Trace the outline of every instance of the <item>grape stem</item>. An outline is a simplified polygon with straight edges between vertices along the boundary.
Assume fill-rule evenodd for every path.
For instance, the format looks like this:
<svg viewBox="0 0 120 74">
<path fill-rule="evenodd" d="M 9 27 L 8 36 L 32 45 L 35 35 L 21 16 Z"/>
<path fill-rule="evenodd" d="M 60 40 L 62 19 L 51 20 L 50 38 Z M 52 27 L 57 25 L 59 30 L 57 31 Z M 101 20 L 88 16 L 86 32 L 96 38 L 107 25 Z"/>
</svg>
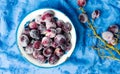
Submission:
<svg viewBox="0 0 120 74">
<path fill-rule="evenodd" d="M 113 46 L 109 44 L 100 36 L 99 37 L 99 33 L 98 35 L 96 29 L 93 25 L 93 23 L 91 23 L 89 19 L 88 19 L 87 23 L 89 27 L 93 32 L 94 36 L 104 43 L 106 47 L 109 47 L 107 48 L 111 49 L 120 55 L 120 52 L 118 48 L 116 48 Z M 84 8 L 80 7 L 80 10 L 83 12 L 81 13 L 85 13 L 85 12 Z M 118 60 L 118 58 L 114 57 L 112 57 L 113 59 Z M 110 56 L 108 57 L 109 56 L 105 56 L 108 58 L 112 58 Z M 111 53 L 110 52 L 110 54 L 111 54 Z M 119 59 L 119 61 L 120 61 L 120 60 Z"/>
</svg>

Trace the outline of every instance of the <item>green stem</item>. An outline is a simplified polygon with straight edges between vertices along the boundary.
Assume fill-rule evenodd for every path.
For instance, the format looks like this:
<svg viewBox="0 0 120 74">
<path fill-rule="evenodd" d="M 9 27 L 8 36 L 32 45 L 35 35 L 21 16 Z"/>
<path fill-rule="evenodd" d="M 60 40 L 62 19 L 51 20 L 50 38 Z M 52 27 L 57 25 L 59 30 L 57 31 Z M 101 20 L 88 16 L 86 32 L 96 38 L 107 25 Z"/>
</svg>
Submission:
<svg viewBox="0 0 120 74">
<path fill-rule="evenodd" d="M 85 13 L 85 11 L 81 6 L 80 9 L 82 12 L 83 13 Z"/>
</svg>

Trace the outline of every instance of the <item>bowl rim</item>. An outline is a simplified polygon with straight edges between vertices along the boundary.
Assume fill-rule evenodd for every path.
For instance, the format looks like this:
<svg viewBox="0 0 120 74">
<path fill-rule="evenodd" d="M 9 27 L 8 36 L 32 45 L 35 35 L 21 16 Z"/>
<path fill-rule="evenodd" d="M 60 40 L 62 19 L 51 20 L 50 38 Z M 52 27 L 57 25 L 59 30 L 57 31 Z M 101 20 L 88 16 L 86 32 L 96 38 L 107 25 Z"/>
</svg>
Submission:
<svg viewBox="0 0 120 74">
<path fill-rule="evenodd" d="M 37 67 L 42 68 L 50 68 L 59 66 L 65 63 L 66 60 L 67 62 L 67 59 L 70 58 L 74 51 L 76 47 L 76 44 L 77 40 L 76 42 L 77 38 L 75 27 L 72 22 L 70 18 L 64 13 L 61 11 L 57 9 L 51 8 L 39 8 L 41 9 L 34 10 L 25 15 L 19 23 L 18 27 L 17 25 L 16 36 L 16 41 L 18 49 L 22 57 L 29 63 Z M 69 19 L 69 20 L 71 24 L 74 29 L 74 33 L 75 33 L 74 39 L 75 41 L 73 50 L 70 55 L 69 57 L 66 57 L 66 59 L 62 62 L 59 64 L 47 67 L 45 66 L 40 66 L 28 60 L 27 57 L 25 57 L 21 51 L 20 46 L 19 48 L 18 37 L 19 33 L 18 35 L 19 28 L 21 24 L 25 19 L 27 16 L 34 12 L 42 10 L 51 10 L 59 12 Z M 27 22 L 27 21 L 26 20 L 26 22 Z M 68 52 L 67 51 L 67 53 L 68 53 Z"/>
</svg>

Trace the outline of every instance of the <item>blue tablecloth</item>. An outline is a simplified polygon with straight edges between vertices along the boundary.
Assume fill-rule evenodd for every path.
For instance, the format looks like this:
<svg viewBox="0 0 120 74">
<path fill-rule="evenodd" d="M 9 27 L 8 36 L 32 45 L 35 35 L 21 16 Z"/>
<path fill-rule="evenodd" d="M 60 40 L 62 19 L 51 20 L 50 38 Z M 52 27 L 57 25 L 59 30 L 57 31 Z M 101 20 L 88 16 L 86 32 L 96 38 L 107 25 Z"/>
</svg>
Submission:
<svg viewBox="0 0 120 74">
<path fill-rule="evenodd" d="M 120 74 L 120 62 L 109 59 L 101 59 L 98 55 L 96 51 L 90 48 L 90 46 L 94 45 L 98 42 L 97 41 L 95 38 L 87 36 L 89 35 L 87 34 L 92 34 L 91 30 L 86 27 L 84 23 L 84 25 L 80 23 L 78 19 L 78 15 L 81 13 L 78 8 L 77 4 L 77 0 L 0 0 L 0 74 Z M 70 18 L 74 25 L 76 29 L 77 35 L 77 40 L 76 47 L 71 57 L 64 63 L 56 67 L 50 68 L 40 68 L 33 65 L 24 59 L 21 55 L 17 46 L 16 41 L 16 32 L 17 28 L 24 17 L 29 13 L 35 10 L 42 8 L 47 8 L 45 7 L 53 8 L 61 11 L 67 15 Z M 95 27 L 99 27 L 97 29 L 98 33 L 100 33 L 106 30 L 108 26 L 115 23 L 116 24 L 120 24 L 120 0 L 87 0 L 87 6 L 86 4 L 85 9 L 88 13 L 89 15 L 89 17 L 93 10 L 98 9 L 101 11 L 101 15 L 100 18 L 95 21 Z"/>
</svg>

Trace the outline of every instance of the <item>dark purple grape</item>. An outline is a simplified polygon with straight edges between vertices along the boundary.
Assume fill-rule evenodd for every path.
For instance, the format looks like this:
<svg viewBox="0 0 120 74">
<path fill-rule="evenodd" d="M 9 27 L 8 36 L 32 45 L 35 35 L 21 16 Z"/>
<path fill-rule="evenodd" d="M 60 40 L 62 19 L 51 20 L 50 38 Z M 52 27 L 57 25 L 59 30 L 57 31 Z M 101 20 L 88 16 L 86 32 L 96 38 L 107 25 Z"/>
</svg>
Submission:
<svg viewBox="0 0 120 74">
<path fill-rule="evenodd" d="M 47 57 L 51 56 L 52 52 L 53 54 L 54 49 L 50 48 L 47 48 L 43 50 L 43 55 Z"/>
<path fill-rule="evenodd" d="M 45 25 L 41 24 L 38 26 L 38 30 L 40 30 L 41 34 L 45 34 L 46 30 L 46 29 Z"/>
<path fill-rule="evenodd" d="M 22 36 L 21 34 L 20 40 L 20 44 L 22 47 L 26 47 L 29 43 L 30 42 L 28 36 L 24 34 Z"/>
<path fill-rule="evenodd" d="M 59 58 L 57 55 L 54 54 L 50 56 L 49 59 L 49 63 L 52 64 L 56 64 L 58 62 Z"/>
<path fill-rule="evenodd" d="M 58 47 L 58 43 L 54 42 L 52 42 L 51 46 L 54 48 Z"/>
<path fill-rule="evenodd" d="M 41 54 L 40 53 L 37 57 L 38 61 L 41 63 L 45 63 L 47 58 L 43 55 Z"/>
<path fill-rule="evenodd" d="M 71 34 L 69 33 L 65 33 L 64 36 L 66 37 L 66 41 L 69 42 L 71 39 Z"/>
<path fill-rule="evenodd" d="M 99 17 L 100 15 L 100 11 L 99 10 L 95 10 L 92 14 L 92 19 L 95 19 Z"/>
<path fill-rule="evenodd" d="M 71 31 L 72 27 L 71 23 L 67 22 L 63 25 L 62 29 L 63 27 L 63 30 L 67 33 Z"/>
<path fill-rule="evenodd" d="M 72 47 L 72 44 L 70 42 L 66 44 L 66 48 L 65 51 L 69 51 Z"/>
<path fill-rule="evenodd" d="M 63 50 L 65 51 L 66 49 L 66 45 L 65 44 L 61 44 L 59 47 Z"/>
<path fill-rule="evenodd" d="M 53 19 L 51 19 L 55 22 L 59 20 L 58 19 L 57 17 L 53 17 Z"/>
<path fill-rule="evenodd" d="M 58 20 L 57 23 L 58 28 L 59 27 L 63 27 L 65 24 L 66 23 L 62 20 Z"/>
<path fill-rule="evenodd" d="M 56 13 L 52 10 L 48 10 L 44 12 L 44 14 L 48 14 L 52 16 L 56 15 L 54 14 Z"/>
<path fill-rule="evenodd" d="M 56 35 L 56 37 L 54 39 L 55 42 L 60 45 L 65 43 L 66 41 L 66 39 L 64 35 L 60 34 Z"/>
<path fill-rule="evenodd" d="M 56 28 L 57 35 L 58 33 L 59 35 L 62 31 L 62 29 L 60 28 Z"/>
<path fill-rule="evenodd" d="M 32 55 L 33 57 L 33 58 L 37 59 L 39 54 L 40 54 L 39 51 L 40 50 L 34 50 Z"/>
<path fill-rule="evenodd" d="M 104 31 L 106 32 L 102 32 L 102 37 L 105 41 L 109 42 L 110 41 L 114 38 L 114 34 L 113 33 L 109 31 Z"/>
<path fill-rule="evenodd" d="M 27 27 L 23 30 L 22 34 L 28 35 L 29 36 L 30 29 Z"/>
<path fill-rule="evenodd" d="M 25 52 L 28 54 L 32 54 L 33 53 L 33 49 L 32 44 L 30 44 L 25 48 Z"/>
<path fill-rule="evenodd" d="M 52 41 L 49 37 L 43 37 L 42 42 L 41 44 L 46 47 L 49 47 L 51 45 Z"/>
<path fill-rule="evenodd" d="M 50 17 L 54 17 L 54 13 L 55 15 L 54 11 L 51 10 L 45 11 L 41 17 L 43 21 L 44 20 Z"/>
<path fill-rule="evenodd" d="M 34 41 L 33 46 L 33 48 L 41 50 L 42 49 L 41 42 L 39 41 Z"/>
<path fill-rule="evenodd" d="M 46 28 L 48 29 L 52 28 L 56 28 L 56 23 L 54 22 L 46 21 Z"/>
<path fill-rule="evenodd" d="M 56 35 L 56 30 L 54 29 L 48 29 L 46 32 L 46 36 L 52 38 L 54 38 Z"/>
<path fill-rule="evenodd" d="M 119 29 L 120 28 L 116 25 L 112 25 L 107 29 L 111 32 L 114 33 L 118 33 Z"/>
<path fill-rule="evenodd" d="M 45 21 L 43 19 L 42 21 L 41 15 L 39 15 L 35 18 L 35 22 L 38 24 L 42 24 L 40 23 Z"/>
<path fill-rule="evenodd" d="M 29 24 L 29 28 L 32 29 L 37 29 L 38 28 L 38 24 L 35 22 L 30 22 Z"/>
<path fill-rule="evenodd" d="M 57 56 L 61 57 L 64 53 L 64 51 L 60 48 L 56 48 L 54 52 Z"/>
<path fill-rule="evenodd" d="M 81 23 L 86 23 L 88 21 L 88 17 L 87 14 L 83 13 L 79 15 L 79 19 Z"/>
<path fill-rule="evenodd" d="M 34 29 L 30 31 L 30 36 L 35 39 L 39 39 L 39 31 Z"/>
</svg>

